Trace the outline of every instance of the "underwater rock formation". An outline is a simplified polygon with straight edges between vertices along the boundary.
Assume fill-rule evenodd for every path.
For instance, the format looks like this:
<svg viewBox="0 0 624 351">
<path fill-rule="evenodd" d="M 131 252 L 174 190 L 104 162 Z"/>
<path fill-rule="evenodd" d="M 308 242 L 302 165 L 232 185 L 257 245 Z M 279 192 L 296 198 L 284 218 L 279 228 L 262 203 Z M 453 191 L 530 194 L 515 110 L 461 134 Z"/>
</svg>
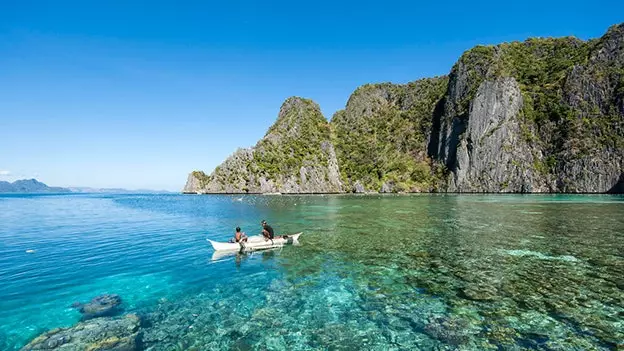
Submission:
<svg viewBox="0 0 624 351">
<path fill-rule="evenodd" d="M 111 316 L 119 312 L 118 307 L 122 301 L 119 295 L 115 294 L 105 294 L 96 297 L 87 303 L 82 304 L 78 302 L 74 303 L 71 307 L 77 308 L 82 315 L 82 321 L 98 317 Z"/>
<path fill-rule="evenodd" d="M 132 351 L 137 350 L 140 343 L 139 338 L 140 318 L 136 315 L 130 314 L 120 318 L 96 318 L 86 321 L 81 322 L 69 328 L 59 328 L 51 330 L 39 336 L 34 339 L 21 349 L 21 351 L 49 350 L 60 351 Z"/>
</svg>

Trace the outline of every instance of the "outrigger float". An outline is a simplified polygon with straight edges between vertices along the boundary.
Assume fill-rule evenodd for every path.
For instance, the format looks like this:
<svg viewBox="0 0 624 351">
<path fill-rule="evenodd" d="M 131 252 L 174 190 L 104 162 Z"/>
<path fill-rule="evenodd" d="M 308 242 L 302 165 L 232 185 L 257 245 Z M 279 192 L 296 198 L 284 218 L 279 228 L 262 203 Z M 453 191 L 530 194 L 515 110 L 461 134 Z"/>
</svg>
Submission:
<svg viewBox="0 0 624 351">
<path fill-rule="evenodd" d="M 261 235 L 252 236 L 248 237 L 247 241 L 238 243 L 232 242 L 219 242 L 208 239 L 207 240 L 211 244 L 215 251 L 234 251 L 247 252 L 277 248 L 278 248 L 288 244 L 297 244 L 299 236 L 302 235 L 302 232 L 294 234 L 286 235 L 276 237 L 273 239 L 267 239 Z"/>
</svg>

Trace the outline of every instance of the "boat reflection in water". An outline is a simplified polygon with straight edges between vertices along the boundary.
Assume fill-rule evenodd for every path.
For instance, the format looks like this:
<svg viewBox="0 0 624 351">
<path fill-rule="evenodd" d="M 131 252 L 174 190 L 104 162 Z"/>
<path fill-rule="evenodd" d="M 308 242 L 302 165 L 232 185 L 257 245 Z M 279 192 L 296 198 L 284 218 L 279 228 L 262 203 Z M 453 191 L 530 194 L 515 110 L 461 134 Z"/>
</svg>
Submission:
<svg viewBox="0 0 624 351">
<path fill-rule="evenodd" d="M 263 261 L 269 260 L 279 254 L 284 247 L 277 247 L 269 249 L 248 252 L 234 251 L 214 251 L 211 258 L 211 263 L 215 263 L 228 261 L 233 258 L 238 268 L 243 261 L 251 258 L 260 256 Z M 295 246 L 300 245 L 299 243 L 296 243 Z"/>
</svg>

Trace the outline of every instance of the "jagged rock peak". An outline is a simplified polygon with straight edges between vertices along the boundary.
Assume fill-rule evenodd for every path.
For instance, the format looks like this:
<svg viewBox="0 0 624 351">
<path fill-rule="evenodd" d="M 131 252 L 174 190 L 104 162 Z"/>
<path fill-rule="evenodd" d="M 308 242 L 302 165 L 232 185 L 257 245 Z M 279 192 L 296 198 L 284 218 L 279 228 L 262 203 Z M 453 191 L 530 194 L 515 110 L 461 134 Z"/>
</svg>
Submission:
<svg viewBox="0 0 624 351">
<path fill-rule="evenodd" d="M 369 84 L 365 84 L 359 87 L 352 93 L 347 102 L 346 109 L 352 109 L 358 105 L 363 100 L 367 101 L 374 100 L 387 102 L 388 101 L 405 105 L 413 101 L 406 99 L 406 95 L 415 95 L 427 91 L 432 86 L 446 81 L 447 76 L 445 75 L 429 78 L 424 78 L 403 84 L 397 84 L 388 82 Z"/>
<path fill-rule="evenodd" d="M 294 96 L 293 96 L 286 99 L 280 107 L 280 111 L 278 116 L 278 120 L 283 116 L 287 115 L 293 108 L 299 111 L 310 109 L 317 111 L 319 114 L 321 111 L 320 107 L 317 103 L 310 99 Z"/>
<path fill-rule="evenodd" d="M 251 149 L 239 149 L 229 157 L 208 176 L 201 172 L 193 172 L 189 176 L 183 192 L 232 193 L 265 193 L 269 192 L 294 193 L 312 193 L 341 192 L 342 188 L 334 148 L 332 144 L 329 123 L 322 114 L 319 105 L 312 100 L 299 97 L 290 97 L 282 104 L 276 121 L 269 129 L 263 138 Z"/>
<path fill-rule="evenodd" d="M 590 59 L 593 61 L 600 61 L 605 62 L 614 61 L 619 64 L 624 63 L 624 23 L 612 26 L 601 38 L 596 41 L 597 49 Z"/>
<path fill-rule="evenodd" d="M 603 37 L 610 37 L 619 36 L 620 38 L 624 38 L 624 21 L 623 23 L 612 25 L 607 31 Z"/>
<path fill-rule="evenodd" d="M 277 120 L 268 130 L 264 138 L 274 142 L 280 139 L 284 136 L 295 136 L 302 132 L 303 127 L 314 127 L 319 124 L 326 124 L 327 121 L 321 112 L 319 105 L 312 100 L 299 97 L 290 97 L 281 105 Z M 263 143 L 261 139 L 257 146 Z"/>
</svg>

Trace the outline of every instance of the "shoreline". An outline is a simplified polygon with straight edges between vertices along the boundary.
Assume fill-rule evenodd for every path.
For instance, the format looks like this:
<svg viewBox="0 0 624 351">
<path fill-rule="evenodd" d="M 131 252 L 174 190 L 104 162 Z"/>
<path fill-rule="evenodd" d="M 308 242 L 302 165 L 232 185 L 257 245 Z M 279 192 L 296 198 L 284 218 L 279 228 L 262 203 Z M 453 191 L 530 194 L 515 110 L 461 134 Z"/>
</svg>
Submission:
<svg viewBox="0 0 624 351">
<path fill-rule="evenodd" d="M 330 193 L 282 193 L 278 194 L 272 193 L 210 193 L 180 192 L 179 195 L 227 195 L 231 196 L 238 195 L 251 195 L 274 196 L 293 196 L 316 195 L 354 195 L 359 196 L 382 195 L 465 195 L 599 195 L 620 196 L 624 195 L 624 193 L 594 192 L 511 192 L 410 192 L 388 193 L 375 192 L 365 193 L 354 193 L 350 192 Z"/>
</svg>

